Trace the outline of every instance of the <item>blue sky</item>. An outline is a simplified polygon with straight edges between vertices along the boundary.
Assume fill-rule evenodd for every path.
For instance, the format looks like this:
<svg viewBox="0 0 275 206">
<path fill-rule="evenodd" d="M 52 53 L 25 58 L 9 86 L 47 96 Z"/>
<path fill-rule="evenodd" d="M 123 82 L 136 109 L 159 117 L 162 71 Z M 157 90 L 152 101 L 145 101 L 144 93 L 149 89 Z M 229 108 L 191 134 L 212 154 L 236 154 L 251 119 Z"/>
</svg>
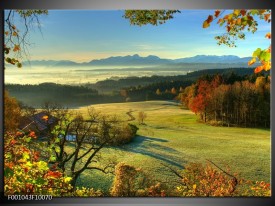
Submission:
<svg viewBox="0 0 275 206">
<path fill-rule="evenodd" d="M 50 59 L 55 60 L 70 60 L 78 62 L 86 62 L 95 59 L 105 58 L 111 56 L 120 56 L 138 54 L 141 56 L 156 55 L 162 58 L 169 58 L 173 59 L 187 57 L 204 54 L 205 55 L 237 55 L 241 57 L 250 56 L 256 48 L 266 48 L 270 45 L 270 41 L 264 38 L 265 34 L 271 30 L 271 25 L 261 20 L 258 31 L 254 34 L 247 34 L 246 39 L 237 41 L 237 48 L 230 48 L 224 45 L 218 46 L 213 36 L 224 33 L 224 30 L 218 26 L 215 21 L 208 29 L 202 29 L 202 24 L 209 14 L 213 14 L 213 10 L 192 10 L 182 11 L 165 24 L 157 26 L 147 25 L 142 27 L 130 25 L 129 21 L 123 18 L 122 19 L 123 11 L 91 11 L 51 10 L 47 16 L 41 16 L 42 34 L 37 30 L 32 30 L 28 39 L 32 44 L 29 50 L 31 60 L 46 60 Z"/>
</svg>

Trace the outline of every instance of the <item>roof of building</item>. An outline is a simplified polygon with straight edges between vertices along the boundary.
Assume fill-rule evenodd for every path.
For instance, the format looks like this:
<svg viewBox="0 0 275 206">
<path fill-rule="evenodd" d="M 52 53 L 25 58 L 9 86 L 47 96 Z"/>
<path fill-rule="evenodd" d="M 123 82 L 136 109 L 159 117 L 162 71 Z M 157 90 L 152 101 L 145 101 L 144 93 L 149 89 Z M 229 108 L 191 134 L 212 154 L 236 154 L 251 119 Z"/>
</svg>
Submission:
<svg viewBox="0 0 275 206">
<path fill-rule="evenodd" d="M 34 128 L 38 130 L 39 131 L 43 131 L 47 129 L 48 127 L 57 122 L 58 119 L 53 116 L 49 115 L 45 112 L 40 112 L 38 113 L 28 117 L 24 117 L 21 119 L 19 128 L 22 130 L 33 130 Z"/>
</svg>

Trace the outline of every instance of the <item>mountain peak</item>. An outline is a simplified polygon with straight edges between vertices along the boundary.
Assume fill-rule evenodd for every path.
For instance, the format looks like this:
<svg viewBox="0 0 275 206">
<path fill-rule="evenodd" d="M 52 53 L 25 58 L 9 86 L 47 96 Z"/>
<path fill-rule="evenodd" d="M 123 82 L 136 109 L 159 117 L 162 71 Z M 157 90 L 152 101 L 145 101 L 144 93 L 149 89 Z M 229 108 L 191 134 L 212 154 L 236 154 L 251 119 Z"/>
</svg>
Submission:
<svg viewBox="0 0 275 206">
<path fill-rule="evenodd" d="M 82 63 L 78 63 L 68 60 L 55 61 L 53 60 L 42 60 L 30 61 L 35 65 L 39 65 L 62 66 L 75 66 L 79 65 L 86 66 L 138 66 L 155 65 L 153 66 L 162 65 L 182 63 L 188 63 L 188 64 L 192 63 L 196 64 L 203 63 L 213 63 L 217 64 L 221 63 L 230 63 L 228 64 L 237 63 L 243 63 L 247 64 L 251 57 L 245 57 L 241 58 L 235 55 L 223 55 L 219 56 L 215 55 L 198 55 L 191 57 L 182 58 L 171 60 L 173 59 L 162 59 L 155 55 L 149 55 L 146 57 L 142 57 L 138 54 L 132 54 L 134 55 L 118 56 L 112 56 L 107 58 L 101 59 L 93 60 L 89 62 Z"/>
</svg>

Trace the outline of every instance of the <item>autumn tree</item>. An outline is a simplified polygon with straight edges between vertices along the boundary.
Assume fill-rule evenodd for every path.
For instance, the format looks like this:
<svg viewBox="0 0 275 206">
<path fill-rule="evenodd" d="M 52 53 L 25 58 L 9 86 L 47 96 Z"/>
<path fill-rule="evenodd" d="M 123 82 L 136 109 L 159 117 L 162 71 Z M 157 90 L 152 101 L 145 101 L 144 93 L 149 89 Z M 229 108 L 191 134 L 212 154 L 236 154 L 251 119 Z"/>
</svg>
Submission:
<svg viewBox="0 0 275 206">
<path fill-rule="evenodd" d="M 10 97 L 7 91 L 4 91 L 4 130 L 5 132 L 9 132 L 16 131 L 17 128 L 18 130 L 19 123 L 21 116 L 21 110 L 18 103 L 16 99 L 12 97 Z"/>
<path fill-rule="evenodd" d="M 206 123 L 207 117 L 207 112 L 208 108 L 211 89 L 210 83 L 206 80 L 199 80 L 197 84 L 197 95 L 193 98 L 192 102 L 191 107 L 190 107 L 193 112 L 200 114 L 201 120 L 204 120 Z"/>
<path fill-rule="evenodd" d="M 270 121 L 270 78 L 263 76 L 256 77 L 255 83 L 248 80 L 245 80 L 226 83 L 220 75 L 216 75 L 205 79 L 200 79 L 194 84 L 185 88 L 184 92 L 179 95 L 182 103 L 195 113 L 200 115 L 200 118 L 209 123 L 215 125 L 221 125 L 250 126 L 256 127 L 261 126 L 269 127 Z"/>
<path fill-rule="evenodd" d="M 157 89 L 156 91 L 156 95 L 161 95 L 162 94 L 160 90 L 161 89 Z"/>
<path fill-rule="evenodd" d="M 171 93 L 176 95 L 177 93 L 177 91 L 175 87 L 174 86 L 171 90 Z"/>
</svg>

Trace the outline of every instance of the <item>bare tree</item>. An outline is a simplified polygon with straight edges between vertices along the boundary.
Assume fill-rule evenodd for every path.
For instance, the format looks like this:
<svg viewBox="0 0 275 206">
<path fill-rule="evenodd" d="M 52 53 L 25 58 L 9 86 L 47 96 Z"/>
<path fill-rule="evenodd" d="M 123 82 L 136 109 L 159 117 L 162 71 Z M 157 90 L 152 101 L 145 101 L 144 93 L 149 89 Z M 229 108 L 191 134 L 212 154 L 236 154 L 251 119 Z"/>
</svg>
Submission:
<svg viewBox="0 0 275 206">
<path fill-rule="evenodd" d="M 24 57 L 28 57 L 28 52 L 27 48 L 31 45 L 27 38 L 29 33 L 30 29 L 37 27 L 41 32 L 40 16 L 48 14 L 48 10 L 5 10 L 5 18 L 4 22 L 5 28 L 5 40 L 4 49 L 5 57 L 4 59 L 7 64 L 15 65 L 20 68 L 22 65 L 21 61 Z M 23 21 L 23 26 L 20 31 L 17 26 L 18 19 Z"/>
<path fill-rule="evenodd" d="M 52 159 L 51 163 L 55 164 L 65 172 L 69 174 L 72 178 L 71 183 L 74 189 L 76 188 L 77 180 L 84 171 L 89 170 L 97 170 L 106 173 L 114 172 L 113 171 L 116 164 L 115 160 L 111 159 L 102 164 L 102 160 L 100 151 L 108 144 L 112 144 L 119 140 L 121 135 L 119 129 L 117 129 L 119 122 L 116 117 L 108 117 L 101 115 L 90 107 L 88 111 L 89 118 L 84 119 L 81 114 L 73 115 L 68 113 L 62 117 L 62 118 L 51 132 L 52 136 L 50 136 L 51 141 L 51 145 L 56 145 L 52 147 L 52 154 L 55 158 Z"/>
</svg>

